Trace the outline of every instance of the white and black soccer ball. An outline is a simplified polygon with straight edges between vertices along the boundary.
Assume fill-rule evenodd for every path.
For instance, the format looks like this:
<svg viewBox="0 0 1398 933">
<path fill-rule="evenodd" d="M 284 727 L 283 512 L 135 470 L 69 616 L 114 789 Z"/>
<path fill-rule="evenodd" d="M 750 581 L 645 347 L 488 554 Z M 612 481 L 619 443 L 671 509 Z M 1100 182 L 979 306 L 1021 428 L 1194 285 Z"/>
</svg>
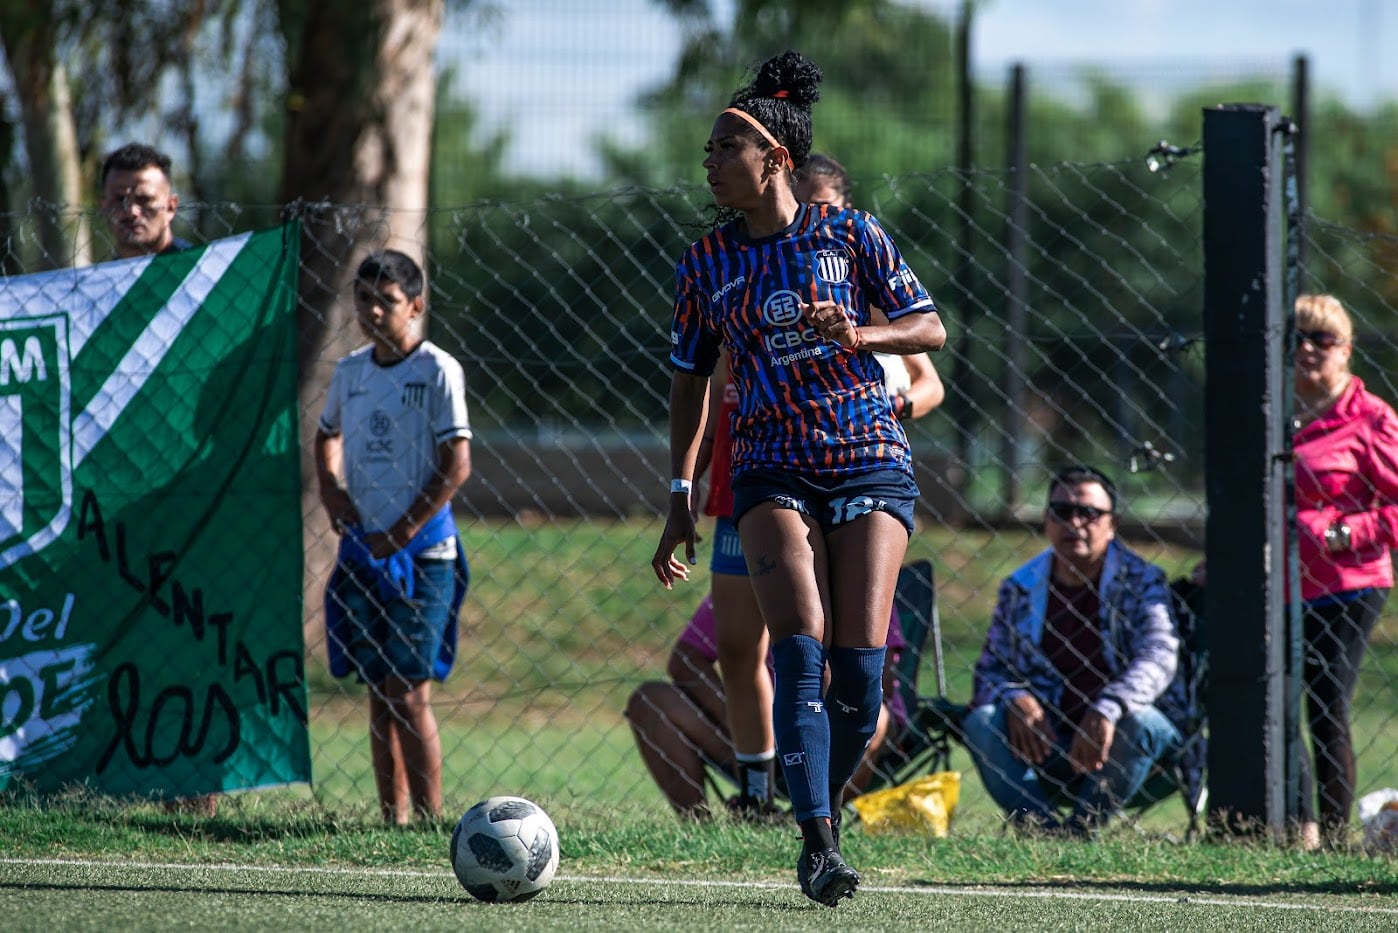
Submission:
<svg viewBox="0 0 1398 933">
<path fill-rule="evenodd" d="M 495 796 L 475 804 L 463 816 L 454 830 L 450 844 L 451 863 L 459 882 L 473 897 L 486 902 L 520 902 L 533 898 L 550 884 L 559 865 L 560 851 L 556 828 L 547 813 L 533 802 L 518 796 Z"/>
</svg>

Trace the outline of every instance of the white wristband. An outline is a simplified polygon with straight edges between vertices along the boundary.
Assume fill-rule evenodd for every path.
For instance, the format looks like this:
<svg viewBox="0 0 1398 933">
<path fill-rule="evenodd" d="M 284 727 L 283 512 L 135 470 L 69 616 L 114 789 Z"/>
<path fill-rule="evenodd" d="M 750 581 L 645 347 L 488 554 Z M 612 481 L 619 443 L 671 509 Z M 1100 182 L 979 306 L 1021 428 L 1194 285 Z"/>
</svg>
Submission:
<svg viewBox="0 0 1398 933">
<path fill-rule="evenodd" d="M 692 489 L 692 484 L 690 480 L 676 478 L 672 480 L 670 490 L 672 494 L 681 494 L 688 495 Z"/>
</svg>

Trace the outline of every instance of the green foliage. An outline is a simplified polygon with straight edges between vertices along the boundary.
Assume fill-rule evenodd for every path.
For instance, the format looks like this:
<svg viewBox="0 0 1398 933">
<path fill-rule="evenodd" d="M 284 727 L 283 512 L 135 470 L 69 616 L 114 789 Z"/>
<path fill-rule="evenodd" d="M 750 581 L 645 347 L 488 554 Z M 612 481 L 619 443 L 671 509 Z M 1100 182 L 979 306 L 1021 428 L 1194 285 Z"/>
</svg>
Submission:
<svg viewBox="0 0 1398 933">
<path fill-rule="evenodd" d="M 624 191 L 605 196 L 550 196 L 527 202 L 485 202 L 433 215 L 435 254 L 434 315 L 453 339 L 438 339 L 468 362 L 480 426 L 558 423 L 568 429 L 580 423 L 592 430 L 624 431 L 656 424 L 665 416 L 667 334 L 672 303 L 674 256 L 702 230 L 703 208 L 693 202 L 692 192 Z"/>
<path fill-rule="evenodd" d="M 613 146 L 606 152 L 614 177 L 636 184 L 661 185 L 701 179 L 702 145 L 712 121 L 757 63 L 788 48 L 798 50 L 823 68 L 822 98 L 815 111 L 815 149 L 836 154 L 856 176 L 923 170 L 948 163 L 951 150 L 952 57 L 949 31 L 941 20 L 921 10 L 886 1 L 799 3 L 752 0 L 737 3 L 734 24 L 721 24 L 707 18 L 692 25 L 672 78 L 640 104 L 654 125 L 653 142 L 634 154 Z"/>
</svg>

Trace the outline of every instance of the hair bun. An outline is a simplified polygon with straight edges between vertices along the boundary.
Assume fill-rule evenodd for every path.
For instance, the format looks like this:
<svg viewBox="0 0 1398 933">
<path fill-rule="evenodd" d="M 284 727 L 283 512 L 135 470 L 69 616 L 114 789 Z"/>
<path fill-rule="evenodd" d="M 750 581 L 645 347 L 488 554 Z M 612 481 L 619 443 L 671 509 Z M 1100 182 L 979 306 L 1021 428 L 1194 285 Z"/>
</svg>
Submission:
<svg viewBox="0 0 1398 933">
<path fill-rule="evenodd" d="M 789 50 L 763 62 L 758 71 L 753 87 L 754 95 L 768 97 L 782 97 L 803 108 L 808 108 L 820 99 L 819 85 L 823 77 L 821 69 L 796 51 Z"/>
</svg>

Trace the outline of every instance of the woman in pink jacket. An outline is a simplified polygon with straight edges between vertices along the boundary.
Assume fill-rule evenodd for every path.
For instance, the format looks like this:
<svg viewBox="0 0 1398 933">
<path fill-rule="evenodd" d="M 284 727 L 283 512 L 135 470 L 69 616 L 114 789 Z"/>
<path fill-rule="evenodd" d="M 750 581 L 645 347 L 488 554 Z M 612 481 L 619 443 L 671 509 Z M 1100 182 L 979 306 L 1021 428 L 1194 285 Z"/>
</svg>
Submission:
<svg viewBox="0 0 1398 933">
<path fill-rule="evenodd" d="M 1321 828 L 1331 844 L 1343 841 L 1355 797 L 1356 769 L 1348 710 L 1367 643 L 1394 580 L 1390 550 L 1398 545 L 1398 417 L 1389 405 L 1366 390 L 1362 380 L 1350 372 L 1353 330 L 1346 308 L 1333 296 L 1308 294 L 1296 299 L 1296 317 L 1294 453 L 1301 596 L 1303 607 L 1306 714 L 1311 735 Z M 1308 762 L 1302 757 L 1302 818 L 1314 821 Z"/>
</svg>

